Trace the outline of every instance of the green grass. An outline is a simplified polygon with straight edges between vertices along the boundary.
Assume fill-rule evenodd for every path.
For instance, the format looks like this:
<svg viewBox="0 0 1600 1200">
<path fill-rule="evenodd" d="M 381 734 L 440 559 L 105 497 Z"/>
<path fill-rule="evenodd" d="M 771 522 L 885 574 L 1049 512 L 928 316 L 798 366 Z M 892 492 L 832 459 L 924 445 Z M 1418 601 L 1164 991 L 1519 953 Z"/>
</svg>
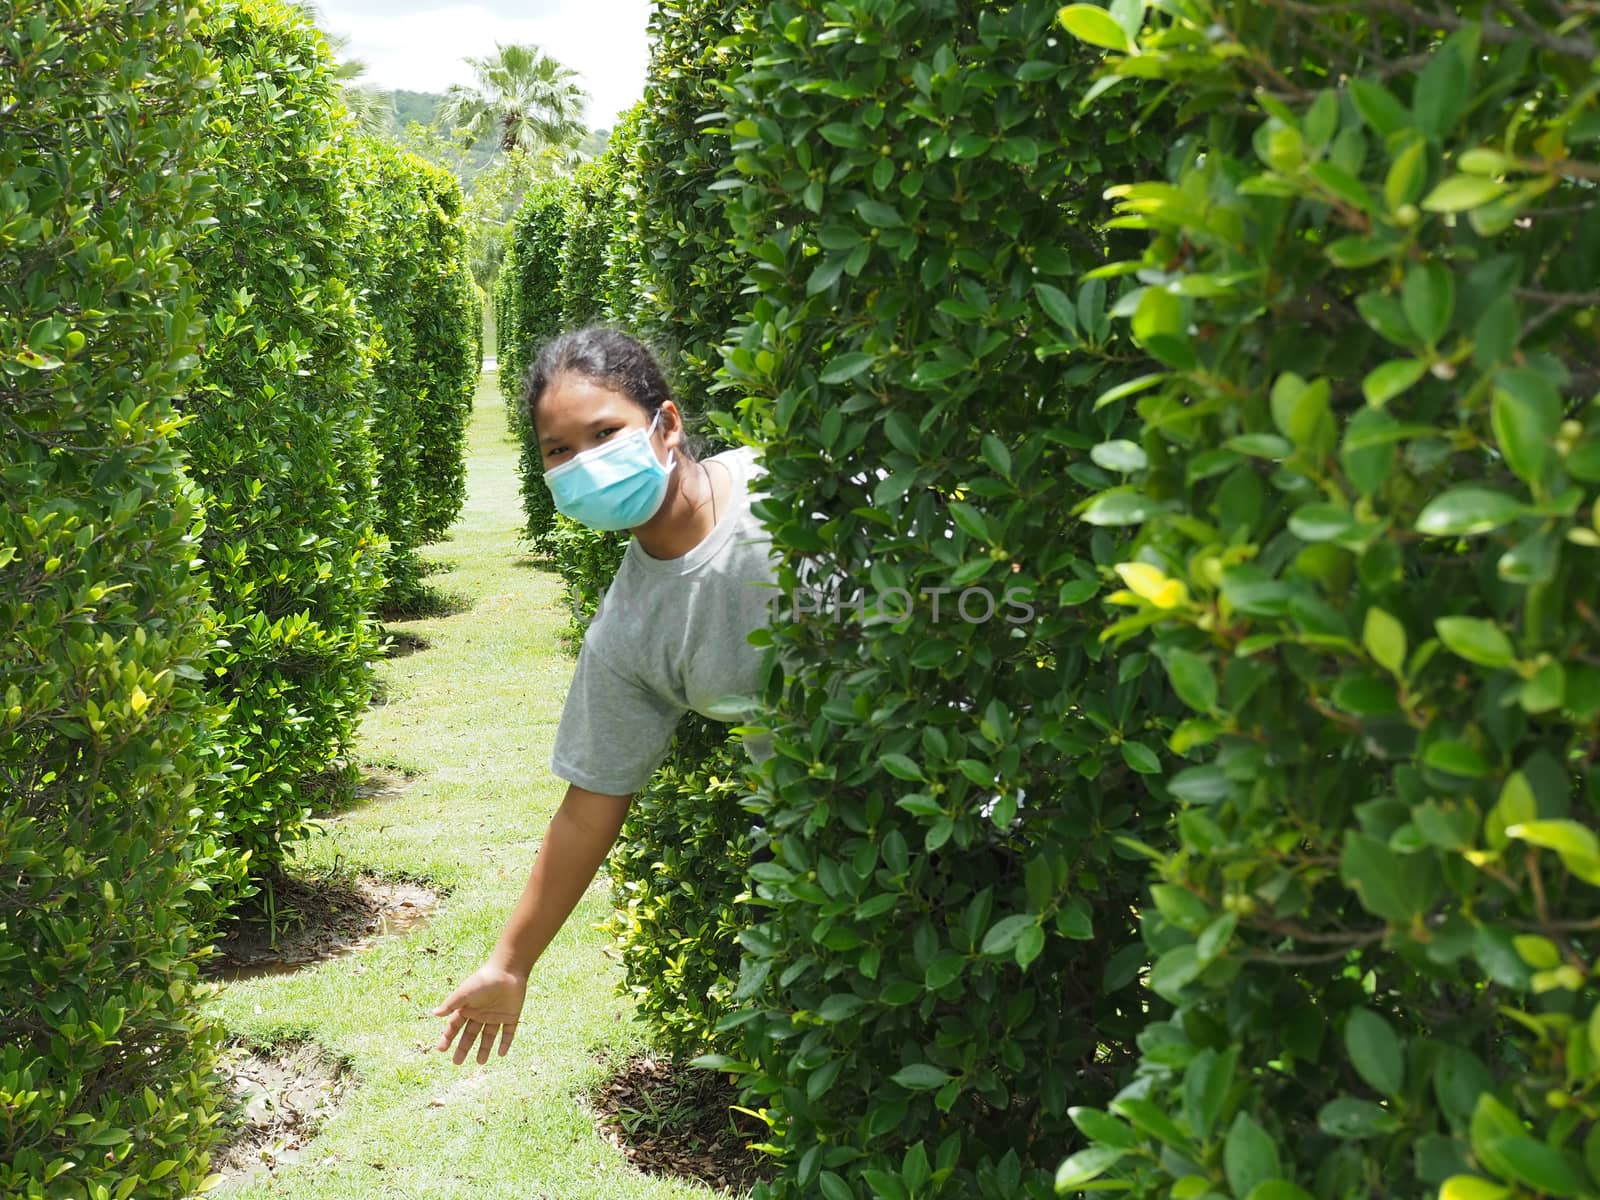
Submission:
<svg viewBox="0 0 1600 1200">
<path fill-rule="evenodd" d="M 604 955 L 606 940 L 595 928 L 609 905 L 603 873 L 534 971 L 521 1025 L 509 1056 L 457 1067 L 434 1049 L 443 1023 L 429 1012 L 488 953 L 524 881 L 540 837 L 566 786 L 548 771 L 549 750 L 573 666 L 559 639 L 568 618 L 559 605 L 559 579 L 520 551 L 516 454 L 492 374 L 481 385 L 471 433 L 468 500 L 451 539 L 424 552 L 440 569 L 426 579 L 471 605 L 451 615 L 396 625 L 428 640 L 431 647 L 379 665 L 387 702 L 368 711 L 359 743 L 361 761 L 418 773 L 405 793 L 352 810 L 303 847 L 296 858 L 305 870 L 352 869 L 431 882 L 449 893 L 431 924 L 360 953 L 287 975 L 229 984 L 212 1006 L 230 1033 L 252 1044 L 304 1036 L 350 1064 L 358 1085 L 300 1160 L 271 1178 L 218 1188 L 212 1195 L 368 1200 L 383 1197 L 448 1200 L 711 1197 L 706 1186 L 644 1177 L 596 1133 L 578 1098 L 604 1076 L 601 1057 L 640 1050 L 644 1034 L 615 990 L 621 969 Z"/>
</svg>

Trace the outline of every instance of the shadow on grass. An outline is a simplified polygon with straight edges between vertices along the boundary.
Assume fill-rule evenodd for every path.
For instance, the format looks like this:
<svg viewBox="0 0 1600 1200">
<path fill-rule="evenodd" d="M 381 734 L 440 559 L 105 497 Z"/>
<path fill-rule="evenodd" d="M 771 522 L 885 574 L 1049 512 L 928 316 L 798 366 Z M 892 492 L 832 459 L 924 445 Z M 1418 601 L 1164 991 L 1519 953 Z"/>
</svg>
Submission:
<svg viewBox="0 0 1600 1200">
<path fill-rule="evenodd" d="M 386 621 L 398 621 L 442 618 L 461 614 L 470 610 L 474 602 L 470 595 L 425 584 L 419 585 L 399 597 L 387 599 L 379 611 L 379 616 Z"/>
</svg>

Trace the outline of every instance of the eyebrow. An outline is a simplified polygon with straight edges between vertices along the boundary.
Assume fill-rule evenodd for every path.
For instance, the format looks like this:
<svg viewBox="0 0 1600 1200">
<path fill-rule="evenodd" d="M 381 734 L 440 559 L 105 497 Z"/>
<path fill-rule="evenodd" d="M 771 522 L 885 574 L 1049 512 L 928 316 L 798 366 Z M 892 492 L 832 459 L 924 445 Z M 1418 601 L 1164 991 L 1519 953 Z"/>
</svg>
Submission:
<svg viewBox="0 0 1600 1200">
<path fill-rule="evenodd" d="M 612 415 L 595 418 L 587 427 L 587 431 L 592 432 L 596 429 L 616 423 L 620 418 Z M 553 434 L 540 437 L 540 444 L 544 446 L 563 441 L 567 439 L 559 435 Z"/>
</svg>

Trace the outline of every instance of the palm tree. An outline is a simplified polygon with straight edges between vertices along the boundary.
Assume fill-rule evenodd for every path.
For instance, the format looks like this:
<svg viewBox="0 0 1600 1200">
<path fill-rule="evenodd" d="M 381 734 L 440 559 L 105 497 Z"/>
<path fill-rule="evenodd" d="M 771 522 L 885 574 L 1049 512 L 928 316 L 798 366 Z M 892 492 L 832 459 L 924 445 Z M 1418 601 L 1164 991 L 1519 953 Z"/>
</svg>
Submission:
<svg viewBox="0 0 1600 1200">
<path fill-rule="evenodd" d="M 316 4 L 309 1 L 298 5 L 321 31 L 336 61 L 333 72 L 334 79 L 340 84 L 342 101 L 357 130 L 367 136 L 382 137 L 394 132 L 395 108 L 392 92 L 358 82 L 366 70 L 366 64 L 362 59 L 342 57 L 350 42 L 350 37 L 329 31 L 322 13 Z"/>
<path fill-rule="evenodd" d="M 576 84 L 577 74 L 533 44 L 497 45 L 494 55 L 465 59 L 473 68 L 477 79 L 474 86 L 452 85 L 446 93 L 436 118 L 442 126 L 464 130 L 469 146 L 492 136 L 503 153 L 518 149 L 534 153 L 547 147 L 566 148 L 575 144 L 587 132 L 580 118 L 588 95 Z"/>
</svg>

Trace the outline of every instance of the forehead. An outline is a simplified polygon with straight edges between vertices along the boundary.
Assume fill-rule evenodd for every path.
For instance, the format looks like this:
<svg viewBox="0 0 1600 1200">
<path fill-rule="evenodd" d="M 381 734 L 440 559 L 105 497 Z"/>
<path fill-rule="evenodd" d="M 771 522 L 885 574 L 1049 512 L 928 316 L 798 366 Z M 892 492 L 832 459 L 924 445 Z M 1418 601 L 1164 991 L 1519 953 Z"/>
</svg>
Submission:
<svg viewBox="0 0 1600 1200">
<path fill-rule="evenodd" d="M 547 387 L 538 405 L 535 418 L 541 444 L 578 436 L 598 426 L 644 419 L 644 411 L 624 393 L 579 375 L 567 373 L 555 377 Z"/>
</svg>

